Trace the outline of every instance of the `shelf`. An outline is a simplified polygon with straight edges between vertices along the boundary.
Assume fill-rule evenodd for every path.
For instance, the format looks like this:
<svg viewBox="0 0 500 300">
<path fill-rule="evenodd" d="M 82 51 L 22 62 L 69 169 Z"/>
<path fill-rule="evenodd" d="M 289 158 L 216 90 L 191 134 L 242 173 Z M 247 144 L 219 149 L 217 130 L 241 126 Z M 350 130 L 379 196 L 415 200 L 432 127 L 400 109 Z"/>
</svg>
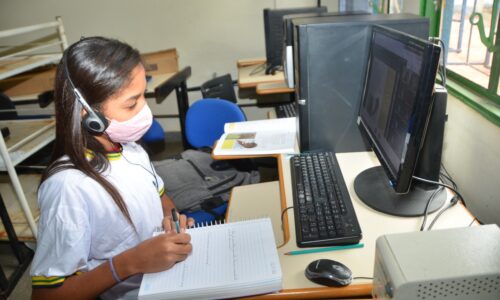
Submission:
<svg viewBox="0 0 500 300">
<path fill-rule="evenodd" d="M 30 156 L 55 139 L 55 119 L 46 119 L 44 120 L 20 120 L 0 121 L 0 127 L 8 127 L 11 133 L 9 137 L 4 138 L 11 160 L 14 166 L 16 165 Z M 0 158 L 0 171 L 6 171 L 7 169 L 2 158 Z"/>
<path fill-rule="evenodd" d="M 2 196 L 10 218 L 17 236 L 20 241 L 31 241 L 35 240 L 35 236 L 33 234 L 23 211 L 20 206 L 15 192 L 10 181 L 8 174 L 0 174 L 0 193 Z M 20 174 L 19 177 L 29 205 L 31 213 L 38 224 L 39 218 L 39 210 L 37 200 L 37 191 L 41 176 L 40 174 Z M 3 225 L 0 221 L 0 241 L 8 239 L 7 234 L 4 229 Z"/>
<path fill-rule="evenodd" d="M 57 63 L 61 58 L 63 54 L 44 54 L 42 55 L 37 55 L 29 56 L 10 61 L 6 61 L 0 62 L 0 80 L 31 70 L 35 68 L 49 64 Z"/>
</svg>

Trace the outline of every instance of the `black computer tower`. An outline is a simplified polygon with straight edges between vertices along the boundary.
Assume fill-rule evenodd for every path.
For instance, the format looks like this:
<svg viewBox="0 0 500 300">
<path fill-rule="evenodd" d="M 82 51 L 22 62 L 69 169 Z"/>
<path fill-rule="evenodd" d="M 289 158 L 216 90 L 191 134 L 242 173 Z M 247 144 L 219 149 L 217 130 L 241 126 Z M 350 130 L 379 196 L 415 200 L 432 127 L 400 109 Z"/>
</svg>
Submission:
<svg viewBox="0 0 500 300">
<path fill-rule="evenodd" d="M 333 16 L 343 16 L 348 17 L 352 15 L 358 15 L 362 14 L 365 15 L 370 13 L 363 11 L 344 11 L 340 12 L 324 12 L 310 13 L 287 15 L 283 17 L 283 30 L 284 32 L 282 57 L 283 69 L 284 74 L 286 83 L 289 88 L 295 88 L 294 79 L 294 74 L 293 51 L 293 20 L 300 18 L 327 18 Z"/>
<path fill-rule="evenodd" d="M 383 25 L 424 39 L 428 39 L 429 23 L 427 18 L 411 14 L 391 14 L 387 15 L 356 15 L 347 17 L 307 18 L 301 18 L 293 21 L 294 37 L 293 46 L 296 99 L 298 106 L 297 123 L 300 151 L 333 150 L 337 152 L 353 152 L 370 150 L 369 145 L 362 136 L 357 125 L 357 118 L 364 85 L 371 30 L 371 24 Z"/>
<path fill-rule="evenodd" d="M 269 74 L 273 70 L 282 66 L 282 44 L 284 32 L 283 31 L 283 17 L 286 15 L 298 14 L 316 12 L 326 12 L 328 8 L 322 6 L 318 7 L 303 7 L 293 8 L 271 9 L 263 9 L 265 39 L 266 59 L 267 65 L 266 70 L 266 74 Z"/>
</svg>

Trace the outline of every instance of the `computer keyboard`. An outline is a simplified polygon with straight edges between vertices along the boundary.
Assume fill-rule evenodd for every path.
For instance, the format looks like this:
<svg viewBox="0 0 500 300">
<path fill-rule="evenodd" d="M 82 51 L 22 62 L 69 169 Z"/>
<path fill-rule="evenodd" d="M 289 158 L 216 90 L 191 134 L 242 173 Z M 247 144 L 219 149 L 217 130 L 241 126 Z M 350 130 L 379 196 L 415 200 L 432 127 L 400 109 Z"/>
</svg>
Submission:
<svg viewBox="0 0 500 300">
<path fill-rule="evenodd" d="M 295 117 L 296 115 L 296 104 L 294 103 L 289 103 L 285 104 L 279 105 L 275 107 L 276 114 L 278 118 L 286 118 Z"/>
<path fill-rule="evenodd" d="M 302 247 L 354 244 L 359 242 L 362 236 L 361 230 L 345 183 L 334 153 L 330 152 L 315 152 L 295 155 L 291 157 L 291 168 L 293 188 L 294 193 L 293 198 L 297 246 Z"/>
</svg>

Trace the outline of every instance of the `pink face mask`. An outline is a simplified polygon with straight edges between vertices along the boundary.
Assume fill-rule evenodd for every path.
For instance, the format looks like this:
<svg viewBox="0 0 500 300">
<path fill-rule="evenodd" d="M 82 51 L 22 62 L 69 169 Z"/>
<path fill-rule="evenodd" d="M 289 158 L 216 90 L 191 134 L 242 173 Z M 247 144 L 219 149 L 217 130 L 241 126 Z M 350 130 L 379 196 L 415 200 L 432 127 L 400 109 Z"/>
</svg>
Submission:
<svg viewBox="0 0 500 300">
<path fill-rule="evenodd" d="M 147 103 L 135 116 L 128 120 L 121 122 L 115 120 L 111 120 L 105 132 L 113 142 L 119 143 L 134 142 L 140 139 L 147 131 L 150 127 L 152 123 L 153 116 L 151 111 Z"/>
</svg>

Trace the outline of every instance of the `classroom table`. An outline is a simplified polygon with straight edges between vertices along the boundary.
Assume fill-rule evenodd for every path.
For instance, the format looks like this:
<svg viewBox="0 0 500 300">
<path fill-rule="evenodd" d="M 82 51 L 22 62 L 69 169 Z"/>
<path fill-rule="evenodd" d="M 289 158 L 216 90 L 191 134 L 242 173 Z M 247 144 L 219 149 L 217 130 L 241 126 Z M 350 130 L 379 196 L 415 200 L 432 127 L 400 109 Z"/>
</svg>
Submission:
<svg viewBox="0 0 500 300">
<path fill-rule="evenodd" d="M 257 85 L 261 83 L 284 82 L 285 78 L 283 72 L 278 71 L 273 75 L 269 74 L 265 74 L 265 64 L 260 64 L 258 65 L 253 65 L 238 67 L 238 84 L 239 88 L 253 88 L 257 86 Z"/>
<path fill-rule="evenodd" d="M 359 199 L 354 191 L 354 179 L 361 171 L 380 164 L 373 152 L 337 153 L 337 158 L 340 166 L 363 233 L 363 248 L 289 256 L 283 253 L 298 249 L 295 238 L 295 224 L 293 210 L 289 209 L 283 212 L 286 208 L 293 206 L 293 195 L 290 168 L 289 155 L 278 155 L 279 181 L 244 186 L 233 188 L 226 216 L 229 222 L 256 217 L 268 216 L 271 218 L 283 275 L 283 290 L 277 293 L 255 296 L 247 299 L 293 299 L 334 298 L 366 297 L 371 298 L 372 280 L 362 279 L 354 279 L 352 284 L 346 287 L 337 288 L 321 286 L 311 282 L 304 276 L 304 270 L 309 263 L 317 259 L 326 258 L 336 260 L 348 266 L 353 271 L 353 277 L 372 277 L 374 268 L 375 242 L 378 237 L 385 234 L 418 231 L 422 222 L 422 217 L 400 217 L 384 214 L 376 211 L 366 205 Z M 461 203 L 445 212 L 435 224 L 434 229 L 439 229 L 477 225 L 472 215 Z M 428 216 L 432 219 L 437 213 L 433 213 Z M 283 223 L 280 219 L 283 213 Z"/>
</svg>

